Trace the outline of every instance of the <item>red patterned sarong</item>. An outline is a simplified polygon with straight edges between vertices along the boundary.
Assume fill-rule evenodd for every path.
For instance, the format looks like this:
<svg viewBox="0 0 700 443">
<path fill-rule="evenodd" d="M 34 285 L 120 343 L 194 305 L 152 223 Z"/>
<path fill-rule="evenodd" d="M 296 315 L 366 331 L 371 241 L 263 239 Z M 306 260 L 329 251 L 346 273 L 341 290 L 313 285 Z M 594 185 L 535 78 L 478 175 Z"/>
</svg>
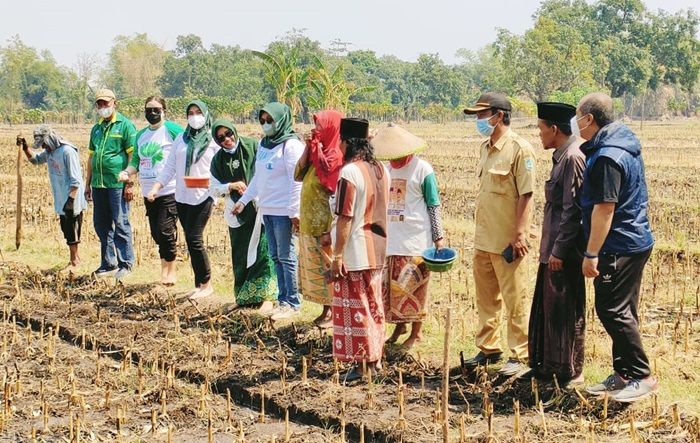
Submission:
<svg viewBox="0 0 700 443">
<path fill-rule="evenodd" d="M 333 314 L 333 355 L 337 360 L 347 362 L 375 362 L 381 359 L 385 337 L 384 330 L 384 310 L 382 298 L 382 269 L 374 270 L 350 271 L 343 279 L 334 282 L 334 293 L 332 310 Z"/>
</svg>

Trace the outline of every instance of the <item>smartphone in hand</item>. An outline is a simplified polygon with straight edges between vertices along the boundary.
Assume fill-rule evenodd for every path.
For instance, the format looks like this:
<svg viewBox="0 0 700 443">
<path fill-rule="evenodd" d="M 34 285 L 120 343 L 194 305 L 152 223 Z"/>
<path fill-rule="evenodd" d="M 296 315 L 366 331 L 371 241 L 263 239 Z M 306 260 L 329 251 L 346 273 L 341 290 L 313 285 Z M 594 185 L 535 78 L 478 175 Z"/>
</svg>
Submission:
<svg viewBox="0 0 700 443">
<path fill-rule="evenodd" d="M 501 254 L 504 258 L 507 263 L 511 263 L 515 260 L 513 246 L 509 244 L 502 252 Z"/>
</svg>

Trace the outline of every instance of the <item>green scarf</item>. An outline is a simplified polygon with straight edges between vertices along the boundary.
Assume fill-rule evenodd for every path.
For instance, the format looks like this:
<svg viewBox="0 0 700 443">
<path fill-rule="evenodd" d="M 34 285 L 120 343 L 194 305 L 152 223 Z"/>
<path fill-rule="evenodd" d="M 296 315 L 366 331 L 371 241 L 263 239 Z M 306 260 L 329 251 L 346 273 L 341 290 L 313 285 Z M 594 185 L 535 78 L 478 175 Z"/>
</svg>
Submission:
<svg viewBox="0 0 700 443">
<path fill-rule="evenodd" d="M 234 174 L 232 166 L 232 161 L 239 160 L 239 167 L 242 169 L 245 182 L 249 184 L 253 175 L 255 162 L 257 143 L 256 139 L 244 136 L 239 136 L 235 127 L 231 121 L 226 119 L 218 119 L 213 123 L 211 132 L 212 136 L 216 142 L 222 149 L 217 152 L 216 157 L 232 160 L 224 162 L 228 165 L 223 170 L 217 166 L 216 174 L 212 166 L 212 176 L 222 183 L 229 183 Z M 221 126 L 232 131 L 237 142 L 237 150 L 232 154 L 228 153 L 222 145 L 216 139 L 216 133 Z"/>
<path fill-rule="evenodd" d="M 241 170 L 243 177 L 243 181 L 248 185 L 253 178 L 257 147 L 257 140 L 253 138 L 244 136 L 239 136 L 235 127 L 231 121 L 226 119 L 217 119 L 212 126 L 211 135 L 218 145 L 222 148 L 217 152 L 212 160 L 210 169 L 212 177 L 221 183 L 229 183 L 233 181 L 235 176 L 236 165 Z M 232 131 L 237 141 L 237 147 L 235 153 L 226 152 L 225 148 L 220 144 L 216 138 L 217 130 L 222 127 L 226 128 Z M 243 224 L 254 221 L 256 213 L 255 206 L 249 203 L 238 217 L 239 223 Z M 236 203 L 241 196 L 237 191 L 232 191 L 228 196 Z"/>
<path fill-rule="evenodd" d="M 189 177 L 191 165 L 198 162 L 206 151 L 211 142 L 212 138 L 211 132 L 212 118 L 209 112 L 208 106 L 201 100 L 193 100 L 187 104 L 185 109 L 186 115 L 191 106 L 197 106 L 201 111 L 205 117 L 206 121 L 204 126 L 196 131 L 188 125 L 184 130 L 183 139 L 187 145 L 187 151 L 185 171 L 185 175 Z"/>
<path fill-rule="evenodd" d="M 270 137 L 266 136 L 261 140 L 261 144 L 264 148 L 271 149 L 284 142 L 291 139 L 298 138 L 292 127 L 292 118 L 291 111 L 288 105 L 277 102 L 271 102 L 264 106 L 259 113 L 259 117 L 264 112 L 266 112 L 273 118 L 277 131 L 274 135 Z"/>
</svg>

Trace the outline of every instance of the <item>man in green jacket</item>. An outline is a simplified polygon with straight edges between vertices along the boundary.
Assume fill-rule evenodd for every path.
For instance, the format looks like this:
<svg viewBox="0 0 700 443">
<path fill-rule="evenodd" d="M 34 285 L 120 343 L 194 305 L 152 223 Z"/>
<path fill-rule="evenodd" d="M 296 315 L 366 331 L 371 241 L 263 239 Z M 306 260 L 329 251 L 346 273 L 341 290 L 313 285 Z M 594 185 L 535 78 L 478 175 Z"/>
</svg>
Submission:
<svg viewBox="0 0 700 443">
<path fill-rule="evenodd" d="M 118 180 L 119 173 L 129 164 L 134 147 L 136 130 L 132 122 L 116 111 L 116 97 L 110 89 L 97 90 L 95 101 L 100 120 L 91 130 L 85 195 L 88 201 L 94 201 L 93 221 L 96 233 L 101 243 L 101 264 L 94 274 L 99 277 L 113 275 L 119 280 L 128 275 L 134 263 L 134 257 L 131 227 L 129 221 L 129 203 L 133 197 L 133 181 L 123 183 Z"/>
</svg>

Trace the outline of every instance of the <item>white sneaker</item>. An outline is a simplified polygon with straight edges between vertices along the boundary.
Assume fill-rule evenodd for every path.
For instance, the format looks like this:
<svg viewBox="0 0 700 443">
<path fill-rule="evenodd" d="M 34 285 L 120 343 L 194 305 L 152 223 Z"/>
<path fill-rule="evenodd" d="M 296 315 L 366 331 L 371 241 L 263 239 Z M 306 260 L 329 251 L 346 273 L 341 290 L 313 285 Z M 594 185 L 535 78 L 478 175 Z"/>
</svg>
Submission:
<svg viewBox="0 0 700 443">
<path fill-rule="evenodd" d="M 214 292 L 213 286 L 209 285 L 209 286 L 205 288 L 201 288 L 196 291 L 189 296 L 189 299 L 193 299 L 192 300 L 204 298 L 212 295 Z"/>
<path fill-rule="evenodd" d="M 274 321 L 292 318 L 299 314 L 299 310 L 293 308 L 287 305 L 283 305 L 276 313 L 271 316 L 271 319 Z"/>
<path fill-rule="evenodd" d="M 131 273 L 131 271 L 127 268 L 120 268 L 114 275 L 115 279 L 118 281 L 120 281 Z"/>
</svg>

